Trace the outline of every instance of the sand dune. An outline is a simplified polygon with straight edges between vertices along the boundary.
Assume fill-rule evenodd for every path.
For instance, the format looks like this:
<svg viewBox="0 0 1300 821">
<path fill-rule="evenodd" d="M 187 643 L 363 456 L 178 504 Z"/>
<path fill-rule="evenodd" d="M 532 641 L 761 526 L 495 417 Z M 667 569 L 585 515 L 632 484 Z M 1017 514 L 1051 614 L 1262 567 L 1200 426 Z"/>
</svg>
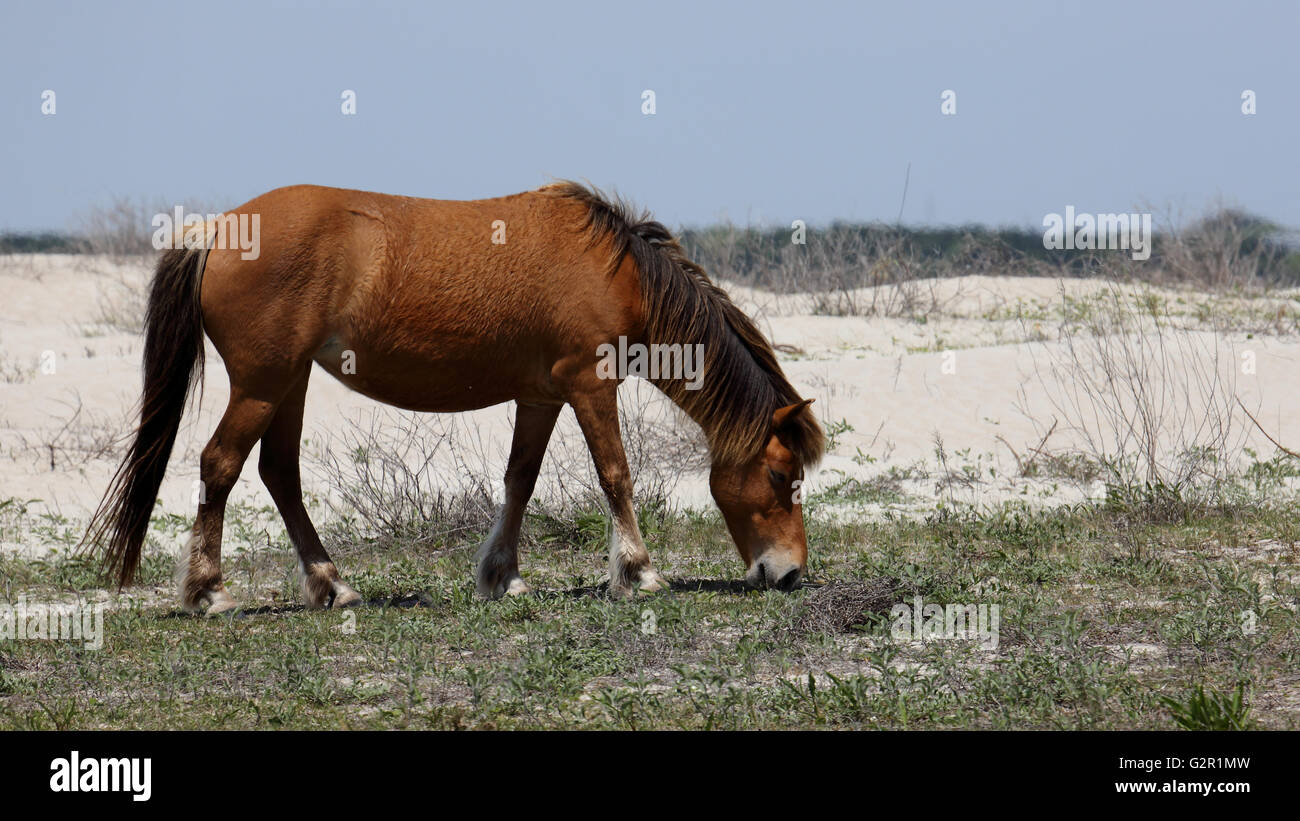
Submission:
<svg viewBox="0 0 1300 821">
<path fill-rule="evenodd" d="M 1106 282 L 1008 277 L 974 277 L 917 283 L 911 293 L 914 309 L 895 316 L 818 316 L 811 295 L 772 295 L 737 286 L 729 289 L 736 301 L 760 319 L 782 356 L 787 373 L 836 433 L 835 446 L 807 486 L 815 492 L 847 477 L 869 478 L 889 469 L 924 464 L 930 476 L 907 480 L 919 499 L 952 493 L 974 503 L 1024 497 L 1045 503 L 1080 498 L 1090 490 L 1055 478 L 1018 478 L 1015 450 L 1023 456 L 1042 438 L 1073 386 L 1061 322 L 1106 303 Z M 149 273 L 143 265 L 114 265 L 106 260 L 56 255 L 0 257 L 0 497 L 35 501 L 31 509 L 85 518 L 105 489 L 122 449 L 111 440 L 127 431 L 139 392 L 141 339 L 110 320 L 136 303 Z M 1201 370 L 1217 350 L 1224 379 L 1276 438 L 1300 445 L 1300 420 L 1288 410 L 1300 400 L 1300 382 L 1290 377 L 1300 359 L 1300 341 L 1270 330 L 1269 319 L 1288 310 L 1291 294 L 1229 299 L 1183 291 L 1155 291 L 1188 327 L 1182 343 L 1206 354 Z M 210 349 L 202 404 L 188 412 L 161 497 L 164 511 L 189 513 L 200 451 L 225 404 L 228 384 L 218 356 Z M 391 412 L 316 371 L 311 382 L 304 435 L 308 450 L 344 444 L 349 423 Z M 453 422 L 477 466 L 499 478 L 510 436 L 512 412 L 508 405 L 462 415 Z M 590 471 L 568 411 L 544 468 L 543 485 Z M 665 457 L 660 467 L 668 475 L 682 473 L 674 494 L 682 504 L 709 505 L 704 474 L 680 469 Z M 632 379 L 622 389 L 628 406 L 644 405 L 650 418 L 673 420 L 676 412 L 649 386 Z M 941 439 L 951 470 L 973 472 L 977 480 L 937 489 L 936 435 Z M 235 497 L 271 504 L 256 474 L 256 450 L 246 467 Z M 1252 446 L 1265 458 L 1274 448 L 1242 419 L 1237 418 L 1232 447 Z M 1065 451 L 1083 444 L 1082 437 L 1060 422 L 1046 447 Z M 439 453 L 434 463 L 453 487 L 463 467 L 451 453 Z M 898 292 L 862 290 L 851 295 L 862 303 L 898 303 Z M 328 498 L 329 484 L 308 466 L 304 475 L 308 491 Z M 1206 410 L 1181 403 L 1174 409 L 1195 420 Z M 1230 320 L 1228 331 L 1212 329 L 1219 320 Z M 1104 418 L 1086 420 L 1105 431 Z"/>
</svg>

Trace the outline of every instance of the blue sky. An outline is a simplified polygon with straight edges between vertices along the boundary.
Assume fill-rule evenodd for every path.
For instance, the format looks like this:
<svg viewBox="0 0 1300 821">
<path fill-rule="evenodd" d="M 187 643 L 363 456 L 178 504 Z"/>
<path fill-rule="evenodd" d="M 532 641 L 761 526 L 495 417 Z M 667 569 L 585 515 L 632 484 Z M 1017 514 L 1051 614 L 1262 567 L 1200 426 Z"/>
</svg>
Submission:
<svg viewBox="0 0 1300 821">
<path fill-rule="evenodd" d="M 1084 212 L 1128 211 L 1143 205 L 1197 212 L 1218 198 L 1291 226 L 1300 226 L 1300 5 L 1293 3 L 1092 2 L 1088 3 L 563 3 L 252 3 L 224 0 L 219 3 L 6 3 L 0 13 L 0 110 L 5 118 L 0 163 L 0 230 L 67 229 L 90 207 L 120 196 L 232 206 L 279 185 L 307 182 L 443 198 L 482 198 L 532 188 L 554 178 L 579 178 L 623 192 L 671 225 L 695 225 L 726 217 L 740 223 L 896 219 L 910 162 L 905 223 L 1040 225 L 1043 215 L 1071 205 Z M 357 115 L 340 114 L 342 90 L 357 92 Z M 957 92 L 957 115 L 939 113 L 944 89 Z M 1242 90 L 1257 92 L 1257 114 L 1241 114 Z M 43 90 L 56 91 L 57 114 L 41 114 Z M 656 91 L 656 114 L 640 113 L 644 89 Z"/>
</svg>

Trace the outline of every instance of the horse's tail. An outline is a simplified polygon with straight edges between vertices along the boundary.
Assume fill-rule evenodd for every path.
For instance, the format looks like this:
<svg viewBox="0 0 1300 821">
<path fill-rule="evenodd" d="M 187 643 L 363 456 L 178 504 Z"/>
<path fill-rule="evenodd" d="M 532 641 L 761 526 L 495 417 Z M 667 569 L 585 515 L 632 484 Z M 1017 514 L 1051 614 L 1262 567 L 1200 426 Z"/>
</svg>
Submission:
<svg viewBox="0 0 1300 821">
<path fill-rule="evenodd" d="M 202 380 L 204 355 L 200 287 L 208 250 L 204 247 L 168 249 L 158 262 L 150 289 L 146 313 L 143 367 L 143 388 L 139 421 L 131 447 L 116 473 L 87 530 L 82 545 L 105 545 L 102 560 L 106 574 L 115 574 L 119 587 L 131 584 L 138 566 L 152 511 L 176 439 L 185 405 L 192 386 Z"/>
</svg>

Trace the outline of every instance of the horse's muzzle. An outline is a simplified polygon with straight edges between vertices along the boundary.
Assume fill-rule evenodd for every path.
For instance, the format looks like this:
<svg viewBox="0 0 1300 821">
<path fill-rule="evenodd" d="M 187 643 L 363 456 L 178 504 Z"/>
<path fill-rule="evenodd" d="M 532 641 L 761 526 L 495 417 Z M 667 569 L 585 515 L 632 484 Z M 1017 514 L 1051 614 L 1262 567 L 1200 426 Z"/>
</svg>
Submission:
<svg viewBox="0 0 1300 821">
<path fill-rule="evenodd" d="M 764 558 L 754 563 L 746 574 L 746 581 L 750 586 L 762 589 L 768 588 L 789 592 L 800 587 L 803 575 L 803 567 L 786 560 Z"/>
</svg>

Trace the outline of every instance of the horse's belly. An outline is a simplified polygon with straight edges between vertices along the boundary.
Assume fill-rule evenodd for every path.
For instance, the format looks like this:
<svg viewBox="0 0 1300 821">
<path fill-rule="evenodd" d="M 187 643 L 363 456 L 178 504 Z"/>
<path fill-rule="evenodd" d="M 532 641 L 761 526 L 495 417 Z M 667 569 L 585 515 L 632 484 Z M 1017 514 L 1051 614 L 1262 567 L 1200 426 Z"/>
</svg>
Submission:
<svg viewBox="0 0 1300 821">
<path fill-rule="evenodd" d="M 549 384 L 549 367 L 534 356 L 522 361 L 517 351 L 513 356 L 490 348 L 472 346 L 441 351 L 429 346 L 414 350 L 384 349 L 334 337 L 316 353 L 315 361 L 349 388 L 382 402 L 410 410 L 434 412 L 455 412 L 473 410 L 513 400 L 533 402 L 561 401 Z"/>
</svg>

